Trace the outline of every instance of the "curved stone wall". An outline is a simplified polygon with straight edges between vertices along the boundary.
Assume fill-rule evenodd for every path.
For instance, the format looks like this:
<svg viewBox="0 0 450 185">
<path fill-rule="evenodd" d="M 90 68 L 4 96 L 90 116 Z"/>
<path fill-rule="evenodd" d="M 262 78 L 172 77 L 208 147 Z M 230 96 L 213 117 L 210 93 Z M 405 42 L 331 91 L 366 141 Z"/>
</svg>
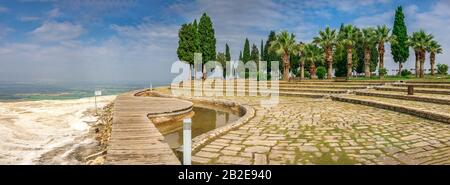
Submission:
<svg viewBox="0 0 450 185">
<path fill-rule="evenodd" d="M 251 106 L 245 105 L 240 104 L 233 101 L 226 100 L 216 99 L 210 97 L 206 98 L 198 97 L 189 97 L 175 96 L 158 92 L 152 91 L 153 92 L 145 91 L 136 94 L 138 95 L 149 95 L 161 97 L 179 98 L 180 99 L 187 100 L 195 102 L 209 103 L 210 104 L 219 105 L 229 107 L 233 109 L 238 108 L 242 115 L 239 119 L 232 123 L 228 124 L 224 126 L 210 131 L 193 138 L 192 150 L 195 152 L 202 146 L 215 139 L 221 136 L 227 132 L 233 129 L 240 127 L 254 117 L 255 111 Z"/>
</svg>

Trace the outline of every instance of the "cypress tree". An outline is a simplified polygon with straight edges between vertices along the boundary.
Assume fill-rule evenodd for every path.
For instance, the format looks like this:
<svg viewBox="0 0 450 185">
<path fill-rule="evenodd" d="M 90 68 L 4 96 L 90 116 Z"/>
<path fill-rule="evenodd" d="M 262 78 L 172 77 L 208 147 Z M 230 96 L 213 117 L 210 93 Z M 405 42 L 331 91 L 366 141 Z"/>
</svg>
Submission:
<svg viewBox="0 0 450 185">
<path fill-rule="evenodd" d="M 239 61 L 243 61 L 242 51 L 240 51 L 239 57 Z"/>
<path fill-rule="evenodd" d="M 347 72 L 347 61 L 346 54 L 347 56 L 346 50 L 344 46 L 340 44 L 339 43 L 336 47 L 336 48 L 333 55 L 333 60 L 334 64 L 333 65 L 335 68 L 335 76 L 339 77 L 343 77 L 346 76 Z M 341 24 L 339 31 L 339 33 L 343 31 L 344 25 L 345 24 Z"/>
<path fill-rule="evenodd" d="M 270 62 L 273 61 L 281 61 L 281 58 L 277 55 L 275 51 L 269 51 L 270 45 L 271 42 L 275 40 L 276 40 L 276 33 L 273 31 L 271 31 L 266 42 L 266 43 L 264 47 L 264 61 Z"/>
<path fill-rule="evenodd" d="M 223 68 L 225 68 L 226 60 L 225 54 L 221 52 L 218 52 L 216 56 L 218 58 L 215 60 L 221 64 Z"/>
<path fill-rule="evenodd" d="M 344 48 L 342 45 L 338 45 L 335 50 L 333 55 L 333 59 L 335 70 L 335 76 L 340 77 L 345 77 L 347 73 L 347 62 L 345 46 Z"/>
<path fill-rule="evenodd" d="M 379 55 L 378 50 L 375 44 L 372 48 L 371 46 L 371 55 L 370 70 L 371 72 L 375 72 L 375 71 L 377 68 Z"/>
<path fill-rule="evenodd" d="M 250 60 L 251 60 L 250 48 L 249 44 L 249 40 L 246 38 L 244 46 L 243 55 L 242 59 L 244 63 L 245 63 Z"/>
<path fill-rule="evenodd" d="M 198 25 L 196 19 L 195 19 L 192 25 L 193 26 L 194 38 L 194 44 L 195 52 L 201 52 L 200 43 L 200 38 L 198 30 Z"/>
<path fill-rule="evenodd" d="M 270 31 L 268 37 L 264 46 L 264 56 L 262 60 L 267 62 L 267 71 L 269 75 L 268 76 L 269 80 L 271 78 L 270 74 L 271 70 L 271 62 L 274 61 L 278 61 L 279 63 L 280 68 L 283 68 L 281 57 L 277 55 L 275 51 L 269 51 L 270 45 L 271 42 L 276 40 L 276 35 L 275 31 Z M 280 71 L 281 73 L 281 70 Z"/>
<path fill-rule="evenodd" d="M 208 61 L 214 61 L 216 58 L 216 40 L 213 26 L 210 17 L 205 13 L 204 13 L 201 18 L 198 27 L 198 32 L 201 37 L 200 38 L 200 46 L 203 58 L 203 62 L 205 63 Z"/>
<path fill-rule="evenodd" d="M 201 18 L 198 27 L 198 33 L 200 37 L 200 45 L 202 56 L 202 63 L 204 64 L 209 61 L 215 61 L 216 59 L 216 40 L 213 25 L 209 16 L 205 13 L 204 13 Z M 206 71 L 203 70 L 203 80 L 204 79 L 206 78 Z M 205 65 L 203 68 L 204 69 Z"/>
<path fill-rule="evenodd" d="M 224 73 L 222 74 L 225 79 L 226 75 L 226 55 L 224 53 L 220 52 L 218 52 L 216 56 L 217 57 L 216 61 L 220 63 L 222 67 L 223 71 L 222 72 Z"/>
<path fill-rule="evenodd" d="M 226 44 L 225 49 L 226 49 L 225 53 L 226 61 L 231 61 L 231 57 L 230 50 L 228 44 Z"/>
<path fill-rule="evenodd" d="M 264 60 L 264 49 L 263 40 L 261 40 L 260 47 L 260 59 L 263 60 Z"/>
<path fill-rule="evenodd" d="M 393 29 L 392 34 L 396 36 L 397 42 L 392 44 L 391 45 L 391 53 L 395 62 L 399 64 L 399 75 L 402 69 L 403 63 L 405 63 L 409 56 L 409 47 L 407 43 L 408 37 L 407 32 L 407 28 L 404 21 L 404 16 L 401 5 L 399 6 L 396 11 L 395 13 L 395 17 Z"/>
<path fill-rule="evenodd" d="M 300 72 L 299 70 L 300 64 L 299 60 L 300 62 L 300 56 L 297 54 L 293 54 L 291 55 L 290 56 L 290 60 L 291 70 L 293 74 L 300 76 Z M 319 64 L 318 66 L 320 66 Z"/>
<path fill-rule="evenodd" d="M 194 54 L 196 51 L 195 44 L 194 46 L 195 33 L 194 28 L 192 24 L 183 24 L 180 29 L 178 34 L 179 38 L 177 52 L 178 57 L 180 61 L 184 61 L 190 65 L 190 68 L 194 63 Z M 191 77 L 192 72 L 190 71 L 189 72 Z"/>
<path fill-rule="evenodd" d="M 194 54 L 195 50 L 194 43 L 194 35 L 193 26 L 190 24 L 183 24 L 180 29 L 178 35 L 179 39 L 178 43 L 177 54 L 180 61 L 184 61 L 192 65 L 193 63 Z"/>
<path fill-rule="evenodd" d="M 253 44 L 251 52 L 251 58 L 250 56 L 251 60 L 252 60 L 257 63 L 260 59 L 259 57 L 260 57 L 258 49 L 256 45 L 254 44 Z"/>
</svg>

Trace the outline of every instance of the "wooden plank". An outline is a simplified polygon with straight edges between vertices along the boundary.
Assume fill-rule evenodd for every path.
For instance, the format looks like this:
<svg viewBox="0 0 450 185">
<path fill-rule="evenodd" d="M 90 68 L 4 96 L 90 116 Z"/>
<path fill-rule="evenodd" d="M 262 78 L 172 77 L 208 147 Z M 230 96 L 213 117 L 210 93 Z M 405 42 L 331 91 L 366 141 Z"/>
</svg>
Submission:
<svg viewBox="0 0 450 185">
<path fill-rule="evenodd" d="M 151 115 L 168 113 L 183 113 L 192 108 L 193 104 L 187 101 L 170 98 L 148 97 L 137 97 L 133 95 L 137 92 L 130 92 L 118 96 L 115 101 L 114 108 L 112 131 L 107 152 L 106 160 L 106 164 L 180 164 L 180 161 L 178 160 L 168 144 L 163 141 L 164 137 L 152 122 L 148 119 L 147 115 Z"/>
</svg>

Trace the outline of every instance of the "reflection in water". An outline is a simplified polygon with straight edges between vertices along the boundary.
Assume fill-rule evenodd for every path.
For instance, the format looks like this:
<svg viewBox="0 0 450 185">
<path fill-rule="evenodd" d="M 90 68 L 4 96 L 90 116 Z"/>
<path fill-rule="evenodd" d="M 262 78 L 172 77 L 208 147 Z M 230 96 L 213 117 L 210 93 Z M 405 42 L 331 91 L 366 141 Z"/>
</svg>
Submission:
<svg viewBox="0 0 450 185">
<path fill-rule="evenodd" d="M 239 118 L 239 115 L 232 112 L 228 112 L 217 110 L 200 107 L 194 107 L 193 110 L 195 114 L 192 118 L 192 138 L 207 132 L 216 128 L 218 128 L 235 121 Z M 174 149 L 180 147 L 183 142 L 183 132 L 182 127 L 174 132 L 169 133 L 165 135 L 165 139 L 168 144 Z M 182 126 L 182 121 L 176 123 L 170 123 Z"/>
</svg>

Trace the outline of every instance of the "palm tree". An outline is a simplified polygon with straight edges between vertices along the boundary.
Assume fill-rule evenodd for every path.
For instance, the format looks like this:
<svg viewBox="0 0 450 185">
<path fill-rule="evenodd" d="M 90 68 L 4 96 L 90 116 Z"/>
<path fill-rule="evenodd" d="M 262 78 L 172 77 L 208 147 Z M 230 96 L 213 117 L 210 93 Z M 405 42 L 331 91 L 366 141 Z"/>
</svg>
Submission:
<svg viewBox="0 0 450 185">
<path fill-rule="evenodd" d="M 325 52 L 328 70 L 327 71 L 327 78 L 330 79 L 332 78 L 332 72 L 333 66 L 332 68 L 333 58 L 333 49 L 334 47 L 337 43 L 337 34 L 335 29 L 331 30 L 330 27 L 326 27 L 324 31 L 319 31 L 319 37 L 314 37 L 313 42 L 314 43 L 320 45 Z"/>
<path fill-rule="evenodd" d="M 421 39 L 423 47 L 421 47 L 420 70 L 420 77 L 423 78 L 424 76 L 424 66 L 426 54 L 427 50 L 429 46 L 433 40 L 434 36 L 430 34 L 426 34 L 424 31 L 420 31 Z"/>
<path fill-rule="evenodd" d="M 298 49 L 297 50 L 299 56 L 300 54 L 300 68 L 301 68 L 300 72 L 301 76 L 300 78 L 303 80 L 304 79 L 304 75 L 305 69 L 304 71 L 305 63 L 305 44 L 302 42 L 301 41 L 298 45 Z"/>
<path fill-rule="evenodd" d="M 297 49 L 298 49 L 297 45 L 295 41 L 295 36 L 294 34 L 290 34 L 286 31 L 284 31 L 276 35 L 276 40 L 272 41 L 270 45 L 270 50 L 275 52 L 282 57 L 284 69 L 284 75 L 283 79 L 285 80 L 289 80 L 289 75 L 290 63 L 289 59 L 291 54 L 297 53 Z"/>
<path fill-rule="evenodd" d="M 419 67 L 420 65 L 420 60 L 419 62 L 420 54 L 420 48 L 419 35 L 418 33 L 420 32 L 413 32 L 412 37 L 411 35 L 408 39 L 408 44 L 414 49 L 415 55 L 415 74 L 416 78 L 419 77 L 420 71 Z"/>
<path fill-rule="evenodd" d="M 377 26 L 377 29 L 375 30 L 376 34 L 376 42 L 378 43 L 379 65 L 379 74 L 380 78 L 383 78 L 384 74 L 380 72 L 382 71 L 380 70 L 384 68 L 384 51 L 385 53 L 384 45 L 386 42 L 395 43 L 396 41 L 396 36 L 394 35 L 389 36 L 390 30 L 386 25 L 381 25 L 383 26 Z"/>
<path fill-rule="evenodd" d="M 347 77 L 351 77 L 352 73 L 352 69 L 353 65 L 352 61 L 353 53 L 353 49 L 356 43 L 357 37 L 358 37 L 359 29 L 352 25 L 347 25 L 343 27 L 342 32 L 339 32 L 338 38 L 339 40 L 339 44 L 343 45 L 346 48 L 347 52 Z"/>
<path fill-rule="evenodd" d="M 322 62 L 324 58 L 324 55 L 323 50 L 316 45 L 314 44 L 306 44 L 304 50 L 304 55 L 305 61 L 309 63 L 310 67 L 310 73 L 311 79 L 315 79 L 317 78 L 316 71 L 316 63 Z"/>
<path fill-rule="evenodd" d="M 412 47 L 413 47 L 416 52 L 416 61 L 420 61 L 417 68 L 416 71 L 416 75 L 417 77 L 417 73 L 420 78 L 424 78 L 424 66 L 426 51 L 430 44 L 433 39 L 433 37 L 431 34 L 427 34 L 425 31 L 421 30 L 417 32 L 414 32 L 412 38 L 411 36 L 408 42 Z M 416 63 L 417 66 L 417 62 Z"/>
<path fill-rule="evenodd" d="M 364 28 L 360 33 L 358 39 L 362 45 L 362 46 L 364 49 L 364 65 L 365 77 L 370 77 L 371 73 L 370 68 L 370 63 L 371 51 L 372 47 L 376 47 L 374 46 L 376 43 L 376 36 L 375 29 L 371 28 Z"/>
<path fill-rule="evenodd" d="M 438 44 L 438 42 L 434 40 L 433 41 L 432 40 L 428 46 L 427 50 L 430 54 L 430 59 L 431 71 L 431 75 L 434 76 L 435 74 L 435 67 L 434 69 L 435 63 L 435 55 L 437 54 L 441 54 L 443 51 L 440 44 Z"/>
</svg>

